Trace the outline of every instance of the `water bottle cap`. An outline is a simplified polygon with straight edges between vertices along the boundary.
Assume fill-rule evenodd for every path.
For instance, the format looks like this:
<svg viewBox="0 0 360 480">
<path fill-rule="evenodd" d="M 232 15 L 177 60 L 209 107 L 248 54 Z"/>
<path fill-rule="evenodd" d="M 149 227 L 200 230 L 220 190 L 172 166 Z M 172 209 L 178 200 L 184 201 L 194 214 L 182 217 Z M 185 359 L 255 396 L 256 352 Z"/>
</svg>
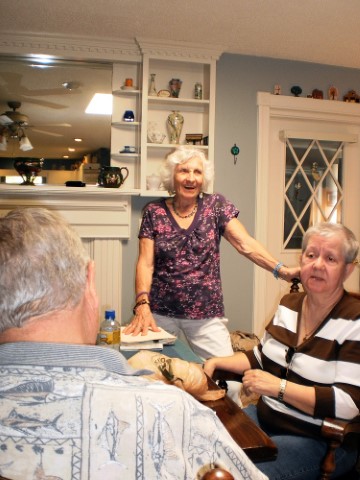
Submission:
<svg viewBox="0 0 360 480">
<path fill-rule="evenodd" d="M 105 319 L 110 319 L 115 320 L 115 310 L 109 310 L 105 311 Z"/>
</svg>

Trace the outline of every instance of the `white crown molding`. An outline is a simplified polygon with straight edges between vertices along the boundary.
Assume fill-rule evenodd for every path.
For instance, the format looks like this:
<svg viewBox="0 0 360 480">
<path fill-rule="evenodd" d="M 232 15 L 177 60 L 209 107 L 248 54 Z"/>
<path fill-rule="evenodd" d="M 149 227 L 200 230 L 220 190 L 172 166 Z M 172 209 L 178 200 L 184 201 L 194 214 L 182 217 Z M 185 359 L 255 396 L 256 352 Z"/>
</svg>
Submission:
<svg viewBox="0 0 360 480">
<path fill-rule="evenodd" d="M 135 42 L 124 41 L 116 39 L 99 40 L 95 40 L 90 37 L 84 37 L 76 36 L 70 37 L 63 35 L 41 34 L 16 34 L 9 32 L 0 33 L 0 54 L 25 55 L 32 55 L 41 54 L 52 55 L 61 58 L 81 60 L 92 60 L 115 61 L 119 60 L 136 61 L 141 61 L 141 55 L 138 46 Z"/>
<path fill-rule="evenodd" d="M 139 46 L 141 53 L 164 58 L 167 57 L 200 60 L 218 60 L 221 55 L 225 50 L 225 47 L 221 47 L 212 45 L 201 45 L 188 42 L 171 42 L 163 40 L 147 39 L 140 37 L 136 37 L 136 40 Z"/>
<path fill-rule="evenodd" d="M 91 37 L 75 36 L 69 37 L 65 35 L 41 34 L 34 33 L 30 34 L 20 34 L 9 32 L 2 32 L 0 36 L 0 54 L 21 56 L 43 54 L 67 59 L 82 60 L 120 61 L 124 60 L 138 62 L 143 54 L 148 54 L 164 58 L 168 57 L 198 61 L 217 61 L 226 48 L 224 47 L 209 45 L 202 45 L 185 42 L 170 42 L 163 40 L 137 38 L 130 42 L 126 40 L 110 39 L 95 40 Z"/>
</svg>

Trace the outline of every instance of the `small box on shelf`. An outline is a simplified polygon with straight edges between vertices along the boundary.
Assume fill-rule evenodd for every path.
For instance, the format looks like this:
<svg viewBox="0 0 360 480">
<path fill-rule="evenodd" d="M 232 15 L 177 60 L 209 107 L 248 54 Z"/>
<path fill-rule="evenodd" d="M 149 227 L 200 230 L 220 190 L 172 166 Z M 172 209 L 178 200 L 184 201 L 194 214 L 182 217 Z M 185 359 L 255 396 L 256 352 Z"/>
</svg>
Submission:
<svg viewBox="0 0 360 480">
<path fill-rule="evenodd" d="M 201 134 L 186 134 L 185 137 L 186 144 L 199 145 L 201 145 L 203 140 L 203 135 Z"/>
</svg>

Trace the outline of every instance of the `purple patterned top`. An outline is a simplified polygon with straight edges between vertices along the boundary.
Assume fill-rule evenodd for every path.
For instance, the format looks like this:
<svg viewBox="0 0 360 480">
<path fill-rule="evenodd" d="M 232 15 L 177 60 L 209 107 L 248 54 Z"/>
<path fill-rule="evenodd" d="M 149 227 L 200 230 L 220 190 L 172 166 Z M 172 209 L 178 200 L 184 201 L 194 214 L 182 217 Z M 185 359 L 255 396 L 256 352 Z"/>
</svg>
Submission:
<svg viewBox="0 0 360 480">
<path fill-rule="evenodd" d="M 219 194 L 204 194 L 203 198 L 199 199 L 198 208 L 193 221 L 188 229 L 182 229 L 177 223 L 167 206 L 164 199 L 149 203 L 145 209 L 139 234 L 139 238 L 146 238 L 154 240 L 155 248 L 154 270 L 150 296 L 152 312 L 172 317 L 199 319 L 224 317 L 224 310 L 220 271 L 220 255 L 219 248 L 221 238 L 229 221 L 238 216 L 239 212 L 234 205 Z"/>
</svg>

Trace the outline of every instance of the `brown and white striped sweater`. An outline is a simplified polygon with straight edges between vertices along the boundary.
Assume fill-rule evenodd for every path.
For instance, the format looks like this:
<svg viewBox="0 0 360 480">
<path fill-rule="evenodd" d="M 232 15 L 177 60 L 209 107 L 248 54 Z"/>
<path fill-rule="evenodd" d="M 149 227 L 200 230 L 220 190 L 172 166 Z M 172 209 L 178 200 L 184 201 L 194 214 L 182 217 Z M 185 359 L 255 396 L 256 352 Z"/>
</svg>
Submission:
<svg viewBox="0 0 360 480">
<path fill-rule="evenodd" d="M 360 300 L 345 292 L 343 296 L 317 330 L 305 341 L 297 346 L 297 327 L 305 293 L 289 294 L 284 296 L 259 345 L 251 352 L 246 352 L 253 368 L 261 368 L 281 378 L 303 385 L 315 387 L 316 398 L 315 411 L 313 417 L 295 408 L 272 397 L 262 396 L 258 403 L 258 418 L 270 426 L 301 435 L 318 436 L 322 420 L 326 417 L 350 419 L 358 415 L 360 408 Z M 286 358 L 289 347 L 293 352 L 291 360 L 287 363 Z"/>
</svg>

